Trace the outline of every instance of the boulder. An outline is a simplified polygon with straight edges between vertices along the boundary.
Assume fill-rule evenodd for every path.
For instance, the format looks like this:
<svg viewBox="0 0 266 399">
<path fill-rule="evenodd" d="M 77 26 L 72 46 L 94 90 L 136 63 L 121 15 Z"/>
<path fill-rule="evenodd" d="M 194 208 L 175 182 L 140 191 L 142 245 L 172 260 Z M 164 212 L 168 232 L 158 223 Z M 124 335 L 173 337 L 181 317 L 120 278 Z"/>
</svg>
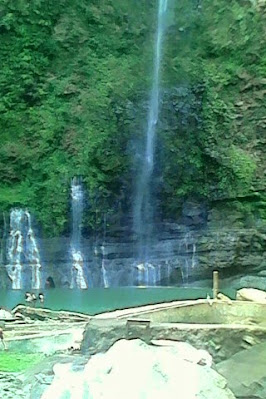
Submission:
<svg viewBox="0 0 266 399">
<path fill-rule="evenodd" d="M 239 290 L 238 290 L 236 295 L 236 299 L 239 300 L 245 301 L 249 301 L 261 303 L 265 303 L 266 305 L 266 292 L 258 289 L 250 288 L 243 288 Z"/>
<path fill-rule="evenodd" d="M 1 308 L 0 309 L 0 320 L 14 320 L 14 315 L 9 311 L 5 309 Z"/>
<path fill-rule="evenodd" d="M 229 359 L 221 362 L 216 367 L 218 372 L 224 376 L 228 380 L 228 385 L 237 398 L 247 398 L 266 399 L 266 369 L 265 365 L 266 353 L 266 342 L 263 342 L 252 347 L 252 348 L 241 351 L 237 353 Z"/>
<path fill-rule="evenodd" d="M 49 309 L 43 308 L 35 308 L 23 305 L 17 305 L 12 311 L 11 316 L 17 318 L 19 314 L 19 318 L 23 317 L 32 320 L 39 320 L 41 321 L 48 320 L 46 321 L 53 320 L 65 322 L 86 322 L 90 320 L 91 316 L 81 313 L 72 312 L 64 311 L 54 311 Z"/>
<path fill-rule="evenodd" d="M 193 347 L 193 346 L 186 342 L 181 342 L 170 340 L 165 340 L 159 339 L 161 340 L 151 340 L 151 344 L 156 346 L 163 347 L 171 348 L 172 352 L 177 354 L 181 359 L 189 361 L 189 362 L 204 365 L 212 366 L 212 357 L 209 352 L 203 349 L 197 349 Z"/>
<path fill-rule="evenodd" d="M 173 345 L 166 343 L 149 345 L 138 339 L 130 341 L 123 339 L 114 344 L 107 352 L 94 355 L 88 362 L 83 371 L 73 372 L 70 364 L 64 365 L 55 365 L 54 370 L 55 376 L 53 382 L 42 395 L 42 399 L 64 398 L 73 399 L 115 399 L 120 398 L 135 399 L 139 398 L 148 399 L 159 399 L 163 398 L 170 399 L 180 398 L 185 399 L 211 399 L 215 398 L 224 399 L 235 399 L 233 393 L 228 389 L 226 380 L 208 365 L 199 365 L 201 359 L 206 358 L 206 353 L 195 356 L 196 349 L 189 345 L 182 343 L 180 349 L 177 342 Z"/>
<path fill-rule="evenodd" d="M 222 293 L 219 292 L 217 295 L 217 298 L 216 299 L 220 301 L 225 302 L 229 304 L 232 304 L 232 300 L 227 296 Z"/>
</svg>

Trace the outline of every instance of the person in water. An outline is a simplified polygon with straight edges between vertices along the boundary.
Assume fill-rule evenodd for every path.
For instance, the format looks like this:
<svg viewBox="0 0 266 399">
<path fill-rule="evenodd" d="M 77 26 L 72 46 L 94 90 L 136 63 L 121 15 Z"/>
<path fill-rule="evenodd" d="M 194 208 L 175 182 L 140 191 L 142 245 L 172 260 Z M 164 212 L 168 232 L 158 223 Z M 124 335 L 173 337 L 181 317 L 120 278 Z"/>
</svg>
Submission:
<svg viewBox="0 0 266 399">
<path fill-rule="evenodd" d="M 38 298 L 39 296 L 39 300 L 41 304 L 44 304 L 44 294 L 43 293 L 39 293 Z"/>
<path fill-rule="evenodd" d="M 35 294 L 34 293 L 26 292 L 25 296 L 25 300 L 26 302 L 34 304 L 34 306 L 35 306 L 37 299 Z"/>
<path fill-rule="evenodd" d="M 46 288 L 55 288 L 55 284 L 53 279 L 50 275 L 46 280 L 45 284 Z"/>
</svg>

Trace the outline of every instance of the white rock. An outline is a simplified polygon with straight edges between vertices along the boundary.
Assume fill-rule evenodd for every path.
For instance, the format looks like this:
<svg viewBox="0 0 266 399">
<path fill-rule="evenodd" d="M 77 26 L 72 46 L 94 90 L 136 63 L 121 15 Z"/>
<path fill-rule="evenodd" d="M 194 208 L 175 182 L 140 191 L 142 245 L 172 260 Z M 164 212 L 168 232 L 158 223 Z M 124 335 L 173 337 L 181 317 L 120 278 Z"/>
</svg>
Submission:
<svg viewBox="0 0 266 399">
<path fill-rule="evenodd" d="M 243 288 L 239 290 L 238 290 L 236 295 L 236 299 L 238 300 L 247 301 L 251 301 L 261 303 L 265 303 L 266 305 L 266 292 L 258 289 L 252 288 Z"/>
<path fill-rule="evenodd" d="M 152 340 L 151 342 L 153 345 L 166 347 L 170 348 L 171 352 L 176 354 L 181 359 L 189 361 L 193 363 L 204 365 L 211 367 L 212 363 L 212 357 L 206 350 L 200 349 L 199 350 L 195 348 L 189 343 L 169 340 Z"/>
<path fill-rule="evenodd" d="M 84 394 L 88 391 L 87 385 L 81 372 L 72 372 L 70 363 L 66 364 L 56 364 L 53 368 L 55 376 L 53 382 L 42 395 L 42 399 L 61 399 L 72 398 L 79 399 L 90 398 Z"/>
<path fill-rule="evenodd" d="M 53 383 L 43 394 L 42 399 L 82 399 L 116 399 L 120 398 L 135 399 L 175 399 L 179 398 L 186 399 L 234 399 L 235 397 L 226 386 L 226 380 L 210 367 L 203 367 L 196 363 L 204 357 L 207 357 L 208 352 L 197 350 L 190 345 L 185 343 L 176 342 L 171 345 L 170 341 L 163 341 L 161 346 L 149 345 L 140 340 L 121 340 L 117 342 L 104 354 L 98 354 L 93 356 L 86 365 L 83 372 L 75 373 L 70 370 L 69 366 L 55 368 L 55 377 Z"/>
<path fill-rule="evenodd" d="M 12 313 L 4 309 L 0 309 L 0 319 L 4 319 L 8 320 L 9 319 L 13 319 L 14 317 Z"/>
</svg>

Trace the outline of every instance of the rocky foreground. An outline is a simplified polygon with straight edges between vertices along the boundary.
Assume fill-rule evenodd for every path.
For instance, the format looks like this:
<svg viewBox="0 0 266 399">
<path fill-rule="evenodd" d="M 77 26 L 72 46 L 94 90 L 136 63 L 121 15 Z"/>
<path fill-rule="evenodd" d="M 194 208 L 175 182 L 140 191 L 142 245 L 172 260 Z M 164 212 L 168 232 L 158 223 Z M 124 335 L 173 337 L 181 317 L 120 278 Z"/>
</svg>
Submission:
<svg viewBox="0 0 266 399">
<path fill-rule="evenodd" d="M 145 398 L 159 399 L 164 398 L 174 399 L 178 398 L 191 399 L 197 398 L 202 399 L 212 399 L 216 397 L 220 399 L 234 399 L 235 397 L 227 387 L 226 380 L 211 368 L 211 361 L 208 353 L 202 353 L 186 343 L 167 342 L 166 346 L 154 345 L 148 345 L 139 339 L 130 341 L 124 340 L 117 341 L 105 354 L 94 355 L 87 363 L 82 371 L 78 372 L 72 370 L 72 364 L 54 366 L 55 376 L 53 382 L 42 395 L 42 399 L 66 398 L 73 399 L 109 399 L 126 398 L 130 399 Z"/>
<path fill-rule="evenodd" d="M 99 399 L 125 397 L 131 399 L 147 398 L 188 399 L 215 399 L 233 398 L 250 399 L 266 399 L 266 371 L 265 367 L 266 351 L 266 343 L 256 345 L 250 349 L 242 351 L 225 361 L 211 365 L 211 358 L 206 351 L 197 350 L 190 345 L 182 342 L 158 341 L 149 346 L 140 340 L 120 340 L 105 353 L 95 355 L 88 359 L 78 354 L 74 355 L 59 355 L 47 359 L 40 365 L 31 370 L 21 373 L 0 373 L 0 397 L 7 399 Z"/>
<path fill-rule="evenodd" d="M 0 373 L 0 399 L 114 399 L 126 397 L 128 399 L 172 398 L 193 399 L 266 399 L 266 329 L 262 323 L 266 304 L 265 292 L 243 289 L 237 292 L 239 301 L 232 301 L 223 296 L 221 300 L 225 305 L 220 308 L 229 311 L 225 314 L 233 316 L 235 324 L 230 324 L 224 329 L 222 325 L 220 333 L 228 337 L 222 340 L 222 345 L 229 348 L 233 345 L 234 349 L 228 357 L 217 356 L 220 348 L 211 346 L 212 339 L 211 335 L 205 337 L 205 342 L 199 333 L 202 328 L 200 324 L 193 326 L 193 342 L 189 343 L 189 324 L 167 323 L 162 321 L 156 325 L 151 321 L 150 331 L 161 329 L 158 339 L 152 333 L 147 341 L 144 331 L 138 337 L 122 336 L 121 329 L 134 312 L 153 312 L 172 311 L 179 307 L 186 308 L 187 321 L 192 308 L 198 309 L 204 305 L 201 300 L 190 303 L 170 303 L 114 312 L 94 317 L 68 312 L 53 312 L 46 309 L 34 309 L 21 306 L 15 309 L 9 316 L 15 319 L 12 325 L 10 321 L 6 323 L 5 336 L 9 350 L 20 347 L 23 353 L 33 348 L 47 355 L 41 363 L 22 373 Z M 183 330 L 188 334 L 181 339 L 165 338 L 165 326 Z M 237 316 L 243 316 L 250 307 L 250 301 L 255 301 L 252 324 L 240 323 Z M 207 310 L 218 314 L 219 302 L 206 302 Z M 239 329 L 238 342 L 232 342 L 230 328 Z M 217 336 L 219 330 L 219 324 L 210 325 Z M 245 342 L 239 337 L 246 328 Z M 103 342 L 93 349 L 94 340 Z M 251 334 L 254 328 L 258 335 Z M 114 328 L 109 328 L 112 323 Z"/>
<path fill-rule="evenodd" d="M 1 374 L 0 386 L 5 398 L 32 399 L 106 399 L 126 398 L 130 399 L 147 398 L 164 398 L 175 399 L 179 397 L 183 399 L 212 399 L 216 397 L 220 399 L 234 399 L 235 397 L 227 385 L 226 380 L 211 367 L 212 363 L 211 356 L 205 351 L 197 350 L 187 343 L 168 341 L 156 341 L 150 346 L 137 338 L 136 340 L 119 340 L 104 354 L 97 354 L 86 360 L 79 356 L 60 356 L 44 363 L 42 369 L 40 366 L 33 370 L 20 374 L 7 373 L 4 380 Z"/>
</svg>

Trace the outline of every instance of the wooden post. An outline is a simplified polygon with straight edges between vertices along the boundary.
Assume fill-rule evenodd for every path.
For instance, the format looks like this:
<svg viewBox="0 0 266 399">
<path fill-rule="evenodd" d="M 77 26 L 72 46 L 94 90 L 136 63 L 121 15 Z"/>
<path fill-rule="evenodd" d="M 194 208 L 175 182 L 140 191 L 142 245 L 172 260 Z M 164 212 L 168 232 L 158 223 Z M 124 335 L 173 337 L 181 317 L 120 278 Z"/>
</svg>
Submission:
<svg viewBox="0 0 266 399">
<path fill-rule="evenodd" d="M 219 290 L 219 278 L 218 271 L 213 271 L 213 299 L 217 299 L 217 297 Z"/>
</svg>

